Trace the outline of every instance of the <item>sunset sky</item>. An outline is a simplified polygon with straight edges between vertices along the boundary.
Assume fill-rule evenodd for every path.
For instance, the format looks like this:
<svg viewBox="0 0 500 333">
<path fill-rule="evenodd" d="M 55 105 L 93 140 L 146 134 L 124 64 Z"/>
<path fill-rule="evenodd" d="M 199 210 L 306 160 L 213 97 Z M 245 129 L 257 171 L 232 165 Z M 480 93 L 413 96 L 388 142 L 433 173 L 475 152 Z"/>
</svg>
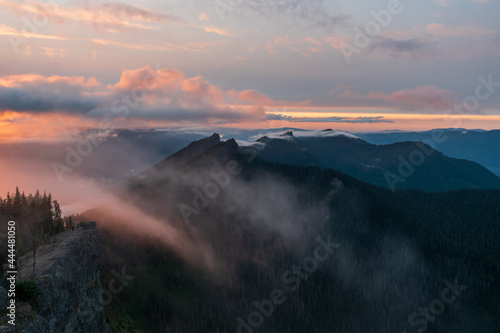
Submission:
<svg viewBox="0 0 500 333">
<path fill-rule="evenodd" d="M 62 139 L 75 130 L 93 128 L 110 129 L 114 128 L 199 127 L 221 126 L 243 128 L 297 127 L 302 128 L 334 128 L 356 132 L 394 129 L 411 130 L 456 127 L 492 129 L 500 127 L 500 29 L 498 25 L 499 0 L 374 1 L 320 0 L 247 0 L 165 1 L 155 0 L 108 2 L 79 0 L 13 1 L 0 0 L 0 139 L 4 141 Z M 370 35 L 360 37 L 360 30 Z"/>
</svg>

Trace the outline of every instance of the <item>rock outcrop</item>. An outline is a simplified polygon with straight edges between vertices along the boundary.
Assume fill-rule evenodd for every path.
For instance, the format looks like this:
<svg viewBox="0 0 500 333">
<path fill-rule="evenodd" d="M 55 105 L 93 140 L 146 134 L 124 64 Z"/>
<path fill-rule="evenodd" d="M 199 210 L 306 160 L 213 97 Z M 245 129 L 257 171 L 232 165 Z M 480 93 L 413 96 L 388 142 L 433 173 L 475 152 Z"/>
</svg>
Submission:
<svg viewBox="0 0 500 333">
<path fill-rule="evenodd" d="M 9 301 L 8 294 L 7 290 L 2 286 L 0 286 L 0 311 L 2 311 L 6 309 Z"/>
<path fill-rule="evenodd" d="M 71 231 L 66 231 L 56 236 L 55 242 L 38 248 L 36 252 L 36 273 L 33 277 L 33 257 L 31 253 L 21 257 L 20 261 L 22 266 L 19 272 L 22 280 L 29 279 L 35 281 L 41 292 L 33 306 L 19 301 L 16 302 L 16 326 L 8 325 L 3 319 L 0 323 L 0 332 L 40 332 L 112 332 L 105 320 L 104 308 L 101 304 L 103 289 L 100 278 L 100 259 L 101 249 L 98 231 L 95 227 L 95 222 L 89 222 Z"/>
</svg>

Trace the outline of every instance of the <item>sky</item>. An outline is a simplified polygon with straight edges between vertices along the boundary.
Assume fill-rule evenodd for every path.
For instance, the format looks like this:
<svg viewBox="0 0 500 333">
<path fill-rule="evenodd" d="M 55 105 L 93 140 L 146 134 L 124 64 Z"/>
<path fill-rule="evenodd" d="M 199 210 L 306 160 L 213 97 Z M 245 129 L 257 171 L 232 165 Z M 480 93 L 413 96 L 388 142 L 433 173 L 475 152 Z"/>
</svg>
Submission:
<svg viewBox="0 0 500 333">
<path fill-rule="evenodd" d="M 500 28 L 498 24 L 499 0 L 360 1 L 334 0 L 144 0 L 140 1 L 28 0 L 10 1 L 0 0 L 0 141 L 5 142 L 68 139 L 74 131 L 92 129 L 188 127 L 275 128 L 287 126 L 310 129 L 334 128 L 353 132 L 389 130 L 423 130 L 454 127 L 492 129 L 500 128 Z"/>
</svg>

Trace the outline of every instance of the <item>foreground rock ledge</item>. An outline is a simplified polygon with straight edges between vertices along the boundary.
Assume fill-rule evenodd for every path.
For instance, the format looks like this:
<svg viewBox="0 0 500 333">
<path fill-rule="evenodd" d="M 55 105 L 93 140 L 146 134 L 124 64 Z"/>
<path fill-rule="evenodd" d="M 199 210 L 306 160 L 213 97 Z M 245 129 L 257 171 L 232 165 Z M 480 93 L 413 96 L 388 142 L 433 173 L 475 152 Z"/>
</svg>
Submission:
<svg viewBox="0 0 500 333">
<path fill-rule="evenodd" d="M 36 276 L 33 278 L 33 260 L 32 253 L 20 257 L 20 274 L 21 280 L 30 279 L 34 280 L 42 292 L 33 308 L 29 304 L 17 302 L 16 307 L 16 326 L 7 325 L 7 317 L 3 316 L 0 320 L 0 332 L 24 332 L 28 333 L 53 332 L 112 332 L 105 320 L 104 308 L 100 304 L 99 300 L 103 290 L 100 278 L 101 274 L 99 269 L 101 248 L 98 231 L 95 227 L 95 222 L 87 222 L 74 230 L 66 231 L 56 236 L 55 243 L 42 246 L 37 249 L 36 258 Z"/>
</svg>

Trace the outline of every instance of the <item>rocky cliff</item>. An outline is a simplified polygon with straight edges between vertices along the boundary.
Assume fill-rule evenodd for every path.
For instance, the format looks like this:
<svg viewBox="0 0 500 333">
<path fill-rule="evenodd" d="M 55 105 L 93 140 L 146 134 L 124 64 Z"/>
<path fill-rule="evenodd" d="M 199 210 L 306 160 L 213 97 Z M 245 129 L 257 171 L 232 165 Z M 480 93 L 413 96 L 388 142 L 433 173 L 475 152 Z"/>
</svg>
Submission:
<svg viewBox="0 0 500 333">
<path fill-rule="evenodd" d="M 56 236 L 55 242 L 38 248 L 36 252 L 36 265 L 35 276 L 33 276 L 33 258 L 32 253 L 20 257 L 19 281 L 29 279 L 35 281 L 41 292 L 36 301 L 31 305 L 16 301 L 16 325 L 12 326 L 7 323 L 7 317 L 3 316 L 0 320 L 0 332 L 38 332 L 112 332 L 105 320 L 104 308 L 102 303 L 103 288 L 101 282 L 99 269 L 101 248 L 98 232 L 95 227 L 95 222 L 88 222 L 72 231 L 66 231 Z"/>
</svg>

